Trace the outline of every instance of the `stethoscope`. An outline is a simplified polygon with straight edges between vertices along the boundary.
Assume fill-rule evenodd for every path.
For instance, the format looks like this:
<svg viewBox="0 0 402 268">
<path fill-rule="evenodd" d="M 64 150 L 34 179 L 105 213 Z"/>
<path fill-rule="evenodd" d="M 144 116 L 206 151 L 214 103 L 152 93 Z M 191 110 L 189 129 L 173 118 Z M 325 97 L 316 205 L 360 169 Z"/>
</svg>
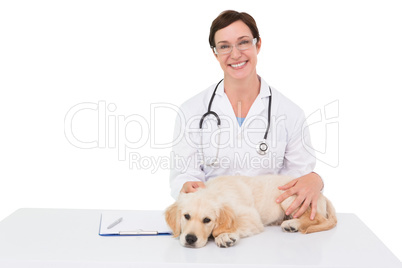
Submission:
<svg viewBox="0 0 402 268">
<path fill-rule="evenodd" d="M 204 120 L 208 115 L 212 115 L 216 118 L 217 122 L 217 125 L 219 132 L 217 136 L 218 142 L 219 145 L 220 143 L 220 136 L 221 130 L 220 128 L 221 122 L 220 118 L 217 113 L 211 110 L 212 103 L 216 94 L 216 91 L 218 87 L 223 80 L 222 78 L 216 86 L 210 99 L 208 107 L 208 111 L 204 114 L 202 116 L 199 123 L 200 135 L 201 143 L 201 152 L 203 160 L 203 161 L 206 165 L 213 166 L 217 164 L 218 163 L 219 147 L 218 145 L 217 149 L 216 156 L 211 162 L 212 163 L 205 163 L 205 159 L 202 147 L 203 142 L 202 141 L 202 128 Z M 258 143 L 256 149 L 258 154 L 263 155 L 267 153 L 268 149 L 267 138 L 270 126 L 271 113 L 272 93 L 271 89 L 269 86 L 270 94 L 269 99 L 267 127 L 264 135 L 263 140 Z"/>
</svg>

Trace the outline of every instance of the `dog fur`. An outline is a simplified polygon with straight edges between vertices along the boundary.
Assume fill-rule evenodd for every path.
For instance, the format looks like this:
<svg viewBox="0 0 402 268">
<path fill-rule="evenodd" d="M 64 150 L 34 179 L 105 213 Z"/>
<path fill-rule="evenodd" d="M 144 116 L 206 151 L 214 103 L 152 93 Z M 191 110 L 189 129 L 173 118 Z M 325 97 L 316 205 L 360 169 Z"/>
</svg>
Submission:
<svg viewBox="0 0 402 268">
<path fill-rule="evenodd" d="M 172 230 L 174 237 L 179 237 L 179 241 L 183 246 L 197 248 L 205 246 L 209 237 L 213 237 L 217 245 L 221 247 L 229 247 L 234 245 L 240 238 L 250 236 L 262 232 L 265 226 L 281 224 L 282 229 L 286 232 L 293 232 L 310 233 L 332 229 L 337 223 L 335 210 L 330 201 L 321 194 L 317 206 L 317 213 L 314 220 L 310 220 L 311 207 L 302 216 L 296 219 L 286 217 L 285 212 L 295 199 L 295 196 L 291 196 L 278 205 L 275 201 L 282 192 L 277 187 L 287 183 L 293 179 L 287 176 L 271 175 L 254 177 L 234 176 L 219 177 L 208 181 L 205 188 L 199 188 L 195 193 L 181 194 L 176 202 L 166 209 L 165 216 L 166 221 Z"/>
</svg>

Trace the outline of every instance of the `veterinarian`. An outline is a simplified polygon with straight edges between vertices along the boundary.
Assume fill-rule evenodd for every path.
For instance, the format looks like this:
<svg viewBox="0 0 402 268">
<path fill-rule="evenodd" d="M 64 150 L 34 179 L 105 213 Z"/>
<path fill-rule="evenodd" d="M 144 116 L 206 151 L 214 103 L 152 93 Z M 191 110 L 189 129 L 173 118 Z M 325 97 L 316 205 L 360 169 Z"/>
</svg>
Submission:
<svg viewBox="0 0 402 268">
<path fill-rule="evenodd" d="M 256 71 L 257 57 L 262 47 L 262 41 L 255 21 L 249 14 L 232 11 L 224 11 L 211 24 L 209 40 L 211 51 L 223 70 L 223 79 L 182 104 L 175 126 L 170 183 L 173 198 L 177 198 L 180 192 L 189 193 L 196 191 L 208 180 L 218 176 L 229 175 L 255 176 L 265 174 L 283 174 L 295 177 L 293 181 L 279 188 L 285 192 L 276 200 L 279 204 L 288 197 L 294 195 L 298 196 L 286 212 L 287 216 L 300 208 L 294 217 L 300 217 L 311 204 L 312 210 L 310 218 L 314 219 L 316 212 L 316 206 L 319 194 L 323 187 L 323 182 L 320 176 L 313 172 L 316 161 L 315 156 L 306 148 L 312 148 L 308 129 L 305 125 L 305 115 L 299 107 L 267 83 Z"/>
</svg>

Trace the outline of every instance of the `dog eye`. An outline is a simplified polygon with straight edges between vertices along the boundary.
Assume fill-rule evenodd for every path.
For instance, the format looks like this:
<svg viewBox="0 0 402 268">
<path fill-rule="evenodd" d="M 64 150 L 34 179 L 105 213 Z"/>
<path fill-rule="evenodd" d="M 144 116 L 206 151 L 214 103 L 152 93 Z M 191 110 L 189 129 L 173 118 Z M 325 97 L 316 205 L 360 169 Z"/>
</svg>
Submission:
<svg viewBox="0 0 402 268">
<path fill-rule="evenodd" d="M 190 220 L 190 215 L 188 214 L 184 214 L 184 216 L 186 220 Z"/>
<path fill-rule="evenodd" d="M 203 221 L 203 223 L 208 223 L 212 220 L 208 218 L 204 218 Z"/>
</svg>

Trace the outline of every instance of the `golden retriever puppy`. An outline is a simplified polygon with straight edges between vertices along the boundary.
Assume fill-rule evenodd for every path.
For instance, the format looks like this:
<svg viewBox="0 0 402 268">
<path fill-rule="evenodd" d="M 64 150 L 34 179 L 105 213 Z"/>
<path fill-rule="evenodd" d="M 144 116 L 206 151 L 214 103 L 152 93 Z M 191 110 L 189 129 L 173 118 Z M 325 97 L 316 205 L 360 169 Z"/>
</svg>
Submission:
<svg viewBox="0 0 402 268">
<path fill-rule="evenodd" d="M 309 233 L 328 230 L 334 227 L 337 222 L 335 210 L 330 202 L 322 194 L 318 201 L 316 217 L 313 221 L 309 219 L 311 208 L 297 219 L 288 219 L 285 214 L 286 209 L 291 205 L 296 196 L 291 196 L 280 204 L 275 201 L 282 192 L 277 187 L 285 184 L 294 178 L 276 175 L 267 175 L 255 177 L 233 176 L 220 177 L 207 181 L 205 189 L 199 189 L 196 193 L 181 194 L 176 202 L 166 209 L 165 216 L 166 221 L 172 230 L 174 238 L 179 236 L 180 243 L 184 246 L 197 248 L 205 246 L 209 237 L 213 237 L 217 245 L 221 247 L 229 247 L 234 245 L 240 238 L 250 236 L 262 232 L 267 225 L 281 224 L 282 229 L 287 232 L 294 232 Z"/>
</svg>

